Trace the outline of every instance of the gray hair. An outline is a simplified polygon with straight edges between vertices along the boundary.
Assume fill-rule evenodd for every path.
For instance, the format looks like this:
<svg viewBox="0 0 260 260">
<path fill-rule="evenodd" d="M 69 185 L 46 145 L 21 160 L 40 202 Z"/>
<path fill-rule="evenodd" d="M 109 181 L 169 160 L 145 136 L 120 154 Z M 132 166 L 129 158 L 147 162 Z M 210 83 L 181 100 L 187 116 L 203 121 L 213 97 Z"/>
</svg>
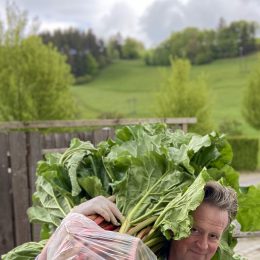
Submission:
<svg viewBox="0 0 260 260">
<path fill-rule="evenodd" d="M 217 207 L 223 210 L 226 210 L 228 213 L 229 225 L 231 222 L 236 216 L 238 208 L 238 204 L 236 191 L 230 187 L 223 186 L 217 182 L 215 181 L 211 181 L 206 184 L 204 188 L 205 193 L 204 197 L 203 202 L 209 203 L 209 204 Z"/>
</svg>

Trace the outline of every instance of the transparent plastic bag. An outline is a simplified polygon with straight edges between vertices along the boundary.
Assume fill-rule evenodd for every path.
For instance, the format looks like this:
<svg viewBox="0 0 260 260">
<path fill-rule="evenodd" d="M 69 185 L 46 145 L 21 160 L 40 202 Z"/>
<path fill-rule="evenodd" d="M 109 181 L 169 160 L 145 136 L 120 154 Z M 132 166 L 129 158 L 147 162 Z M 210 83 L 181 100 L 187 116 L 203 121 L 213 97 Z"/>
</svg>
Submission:
<svg viewBox="0 0 260 260">
<path fill-rule="evenodd" d="M 55 231 L 47 248 L 47 259 L 56 260 L 63 260 L 67 259 L 74 260 L 116 260 L 152 260 L 157 258 L 153 252 L 138 238 L 129 235 L 111 231 L 107 231 L 98 226 L 95 222 L 80 214 L 74 213 L 70 213 L 62 222 L 58 229 Z"/>
</svg>

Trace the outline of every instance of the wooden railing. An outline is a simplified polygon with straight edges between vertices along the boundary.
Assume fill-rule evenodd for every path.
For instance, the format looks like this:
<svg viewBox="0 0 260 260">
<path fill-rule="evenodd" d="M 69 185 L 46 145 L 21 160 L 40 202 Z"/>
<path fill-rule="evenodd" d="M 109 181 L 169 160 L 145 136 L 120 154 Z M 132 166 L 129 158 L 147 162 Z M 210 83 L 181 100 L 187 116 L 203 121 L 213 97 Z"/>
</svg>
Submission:
<svg viewBox="0 0 260 260">
<path fill-rule="evenodd" d="M 169 125 L 179 125 L 182 130 L 187 131 L 189 124 L 195 124 L 198 120 L 195 118 L 140 118 L 138 119 L 104 119 L 96 120 L 98 119 L 90 120 L 66 120 L 36 121 L 28 121 L 24 122 L 18 121 L 0 123 L 0 129 L 9 129 L 7 130 L 16 129 L 35 129 L 58 128 L 67 128 L 71 127 L 75 128 L 80 127 L 88 127 L 99 126 L 97 127 L 105 126 L 109 127 L 110 126 L 114 126 L 131 125 L 143 123 L 165 123 Z"/>
</svg>

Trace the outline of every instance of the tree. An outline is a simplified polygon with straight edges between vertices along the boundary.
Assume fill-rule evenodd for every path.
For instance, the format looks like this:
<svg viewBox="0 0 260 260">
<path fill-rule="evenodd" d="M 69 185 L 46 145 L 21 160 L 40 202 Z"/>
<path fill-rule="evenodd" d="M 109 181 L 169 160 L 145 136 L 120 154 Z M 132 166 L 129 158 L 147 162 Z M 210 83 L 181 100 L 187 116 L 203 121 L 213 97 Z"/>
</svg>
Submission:
<svg viewBox="0 0 260 260">
<path fill-rule="evenodd" d="M 74 102 L 71 97 L 70 91 L 70 87 L 73 81 L 73 78 L 70 72 L 70 68 L 65 61 L 65 57 L 59 53 L 50 45 L 44 45 L 39 37 L 31 35 L 26 35 L 26 14 L 13 5 L 8 5 L 6 10 L 7 14 L 6 30 L 2 30 L 1 38 L 0 51 L 0 118 L 3 120 L 22 120 L 57 119 L 72 118 L 75 114 Z"/>
<path fill-rule="evenodd" d="M 185 29 L 180 32 L 176 32 L 172 34 L 169 38 L 162 43 L 153 51 L 151 60 L 153 60 L 153 65 L 170 65 L 170 57 L 179 58 L 186 58 L 190 60 L 192 64 L 196 64 L 209 63 L 213 58 L 213 54 L 212 49 L 215 38 L 215 34 L 213 30 L 207 30 L 201 31 L 196 28 L 191 27 Z"/>
<path fill-rule="evenodd" d="M 244 117 L 249 124 L 256 129 L 260 130 L 260 69 L 258 65 L 254 71 L 251 76 L 249 83 L 245 91 L 244 97 L 243 100 L 243 108 L 242 112 Z"/>
<path fill-rule="evenodd" d="M 45 32 L 40 35 L 43 40 L 43 42 L 47 44 L 51 42 L 59 51 L 67 56 L 67 61 L 70 66 L 75 77 L 81 77 L 89 74 L 87 65 L 88 53 L 90 53 L 97 63 L 97 69 L 105 67 L 108 63 L 108 57 L 106 47 L 101 39 L 98 39 L 92 31 L 91 29 L 86 32 L 74 28 L 70 28 L 62 31 L 60 30 L 55 30 L 53 34 L 48 33 L 50 32 Z"/>
<path fill-rule="evenodd" d="M 122 48 L 123 56 L 123 58 L 128 59 L 137 59 L 141 57 L 144 51 L 144 47 L 142 43 L 143 42 L 138 41 L 135 39 L 131 38 L 127 38 Z"/>
<path fill-rule="evenodd" d="M 116 41 L 115 38 L 110 38 L 107 44 L 107 48 L 108 58 L 111 60 L 116 60 L 120 58 L 120 55 L 121 47 L 120 45 L 120 49 L 119 51 L 119 46 L 118 46 Z"/>
<path fill-rule="evenodd" d="M 205 81 L 202 77 L 195 80 L 190 80 L 190 72 L 191 66 L 189 60 L 180 59 L 175 60 L 171 60 L 171 67 L 169 75 L 164 75 L 162 83 L 162 87 L 160 92 L 158 96 L 159 110 L 159 116 L 164 117 L 196 117 L 198 122 L 196 125 L 191 127 L 189 130 L 202 133 L 212 130 L 211 114 L 208 89 Z"/>
<path fill-rule="evenodd" d="M 98 64 L 95 59 L 91 53 L 89 53 L 86 55 L 87 65 L 87 73 L 91 75 L 95 75 L 98 70 Z"/>
<path fill-rule="evenodd" d="M 247 54 L 251 52 L 256 50 L 256 42 L 255 37 L 257 26 L 258 25 L 254 22 L 250 22 L 242 20 L 240 21 L 236 21 L 231 23 L 230 25 L 230 29 L 236 32 L 236 37 L 238 45 L 243 50 L 243 54 Z"/>
<path fill-rule="evenodd" d="M 107 50 L 109 59 L 112 60 L 121 59 L 123 57 L 122 50 L 123 42 L 123 38 L 120 33 L 117 33 L 117 34 L 109 38 L 107 45 Z"/>
<path fill-rule="evenodd" d="M 227 25 L 226 20 L 222 17 L 220 17 L 218 25 L 218 30 L 220 30 L 226 27 Z"/>
</svg>

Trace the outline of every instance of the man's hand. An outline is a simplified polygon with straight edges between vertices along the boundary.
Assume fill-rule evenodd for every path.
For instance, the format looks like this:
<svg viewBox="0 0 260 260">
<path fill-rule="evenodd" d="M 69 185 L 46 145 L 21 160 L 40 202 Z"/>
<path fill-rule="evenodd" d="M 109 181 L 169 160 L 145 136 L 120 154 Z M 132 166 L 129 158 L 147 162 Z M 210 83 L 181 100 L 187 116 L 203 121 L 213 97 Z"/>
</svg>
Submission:
<svg viewBox="0 0 260 260">
<path fill-rule="evenodd" d="M 89 215 L 97 214 L 103 217 L 107 222 L 111 222 L 114 225 L 119 225 L 118 221 L 117 220 L 123 221 L 123 216 L 119 210 L 114 203 L 115 199 L 114 195 L 108 198 L 107 198 L 103 196 L 98 196 L 79 205 L 73 208 L 71 212 L 78 213 L 80 213 L 86 216 L 91 216 Z"/>
</svg>

